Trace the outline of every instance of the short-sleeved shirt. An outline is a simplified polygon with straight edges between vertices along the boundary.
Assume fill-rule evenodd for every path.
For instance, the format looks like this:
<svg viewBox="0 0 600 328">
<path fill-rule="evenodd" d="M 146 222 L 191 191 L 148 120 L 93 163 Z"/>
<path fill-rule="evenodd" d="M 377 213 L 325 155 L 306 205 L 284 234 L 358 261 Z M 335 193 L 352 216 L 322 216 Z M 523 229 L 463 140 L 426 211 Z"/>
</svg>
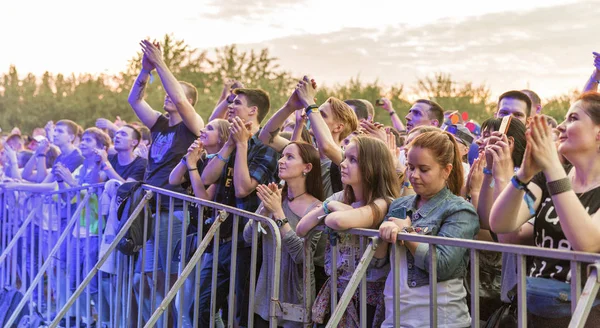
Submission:
<svg viewBox="0 0 600 328">
<path fill-rule="evenodd" d="M 546 187 L 546 180 L 544 174 L 540 173 L 531 181 L 542 189 L 542 196 L 540 206 L 535 216 L 534 231 L 534 240 L 537 247 L 567 250 L 572 250 L 571 244 L 564 234 L 561 226 L 560 221 L 551 197 Z M 539 257 L 534 257 L 529 273 L 533 277 L 553 278 L 560 281 L 569 282 L 571 278 L 570 265 L 570 261 L 552 259 Z M 586 192 L 576 194 L 588 214 L 592 215 L 600 209 L 600 186 Z M 572 168 L 567 166 L 564 170 L 568 173 Z M 586 272 L 585 268 L 582 272 Z"/>
<path fill-rule="evenodd" d="M 275 173 L 277 166 L 279 155 L 276 151 L 262 143 L 258 138 L 258 132 L 248 140 L 248 151 L 247 156 L 249 173 L 251 178 L 255 179 L 260 184 L 266 184 L 275 181 Z M 243 198 L 239 198 L 235 197 L 234 181 L 233 176 L 235 157 L 235 151 L 229 158 L 223 169 L 219 182 L 217 184 L 214 202 L 236 207 L 251 212 L 255 212 L 260 202 L 255 190 Z M 225 238 L 231 234 L 232 220 L 226 220 L 221 227 L 221 238 Z M 244 224 L 240 224 L 240 231 L 243 232 Z M 242 233 L 238 234 L 242 237 Z"/>
<path fill-rule="evenodd" d="M 131 163 L 124 165 L 119 164 L 118 158 L 118 154 L 109 155 L 108 159 L 111 165 L 119 176 L 125 180 L 130 178 L 139 181 L 143 180 L 147 164 L 147 159 L 137 156 L 135 158 Z"/>
<path fill-rule="evenodd" d="M 55 163 L 60 163 L 64 166 L 68 168 L 70 172 L 72 172 L 84 163 L 84 158 L 81 154 L 80 150 L 78 148 L 74 148 L 69 154 L 62 153 L 56 158 Z"/>
<path fill-rule="evenodd" d="M 169 119 L 164 115 L 160 115 L 156 122 L 151 128 L 152 144 L 149 152 L 148 161 L 144 178 L 144 182 L 153 186 L 185 194 L 186 192 L 181 185 L 173 185 L 169 184 L 169 176 L 171 172 L 178 164 L 196 138 L 195 134 L 187 128 L 183 122 L 181 122 L 173 126 L 169 126 Z M 168 205 L 169 197 L 162 197 L 163 205 Z M 176 206 L 182 202 L 175 202 Z"/>
</svg>

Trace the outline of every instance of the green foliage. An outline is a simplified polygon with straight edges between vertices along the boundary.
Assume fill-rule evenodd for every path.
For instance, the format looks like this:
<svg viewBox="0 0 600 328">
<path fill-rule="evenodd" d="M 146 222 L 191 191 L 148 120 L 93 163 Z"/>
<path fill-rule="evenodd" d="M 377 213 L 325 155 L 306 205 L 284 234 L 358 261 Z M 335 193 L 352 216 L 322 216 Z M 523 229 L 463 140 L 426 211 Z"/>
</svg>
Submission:
<svg viewBox="0 0 600 328">
<path fill-rule="evenodd" d="M 118 116 L 127 121 L 137 120 L 127 101 L 129 91 L 134 82 L 141 67 L 142 53 L 138 52 L 127 64 L 124 70 L 116 75 L 100 75 L 84 74 L 67 76 L 48 72 L 39 77 L 29 74 L 19 74 L 16 67 L 12 66 L 0 77 L 0 126 L 5 132 L 18 125 L 26 135 L 35 127 L 43 127 L 48 120 L 71 119 L 86 127 L 94 126 L 96 119 L 101 117 L 112 119 Z M 166 35 L 161 42 L 165 61 L 178 79 L 190 82 L 198 88 L 199 97 L 196 109 L 205 119 L 209 116 L 221 94 L 225 79 L 236 79 L 251 87 L 263 88 L 271 97 L 271 114 L 287 100 L 299 78 L 280 68 L 277 59 L 270 54 L 268 49 L 241 51 L 234 45 L 223 47 L 211 53 L 190 47 L 184 40 L 176 40 L 172 35 Z M 470 117 L 480 122 L 491 115 L 496 105 L 490 101 L 490 90 L 485 86 L 477 86 L 470 83 L 456 83 L 449 75 L 439 74 L 419 80 L 412 92 L 420 97 L 432 98 L 445 108 L 468 112 Z M 377 99 L 384 96 L 392 100 L 395 109 L 402 118 L 407 112 L 411 104 L 406 98 L 404 85 L 396 85 L 386 88 L 377 81 L 364 83 L 359 76 L 350 79 L 347 83 L 330 86 L 319 84 L 318 102 L 322 104 L 329 96 L 341 99 L 365 99 L 374 104 Z M 153 108 L 160 110 L 164 101 L 164 91 L 156 73 L 154 73 L 154 82 L 146 88 L 146 99 Z M 543 112 L 560 119 L 568 107 L 568 95 L 550 99 Z M 375 120 L 387 125 L 391 124 L 389 116 L 377 106 Z"/>
<path fill-rule="evenodd" d="M 580 92 L 576 90 L 570 92 L 570 94 L 566 94 L 554 97 L 548 100 L 548 102 L 544 104 L 542 109 L 542 113 L 550 116 L 557 120 L 559 123 L 563 121 L 567 112 L 570 107 L 572 100 L 577 98 L 580 94 Z"/>
</svg>

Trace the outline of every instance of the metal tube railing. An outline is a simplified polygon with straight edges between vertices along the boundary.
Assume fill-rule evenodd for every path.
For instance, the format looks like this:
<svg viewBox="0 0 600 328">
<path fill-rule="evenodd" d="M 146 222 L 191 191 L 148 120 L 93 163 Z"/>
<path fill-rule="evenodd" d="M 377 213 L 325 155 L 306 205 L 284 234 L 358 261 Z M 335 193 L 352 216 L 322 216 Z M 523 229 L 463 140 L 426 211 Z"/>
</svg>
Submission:
<svg viewBox="0 0 600 328">
<path fill-rule="evenodd" d="M 394 326 L 400 326 L 400 283 L 399 270 L 400 250 L 399 241 L 409 241 L 429 244 L 429 269 L 430 323 L 432 327 L 437 326 L 437 262 L 436 245 L 445 245 L 470 249 L 471 269 L 470 281 L 472 294 L 471 299 L 472 310 L 475 314 L 471 318 L 473 327 L 479 327 L 479 251 L 494 251 L 517 254 L 517 268 L 518 282 L 517 286 L 518 306 L 518 327 L 527 327 L 526 280 L 526 256 L 533 256 L 551 258 L 571 261 L 571 268 L 575 270 L 572 276 L 580 271 L 581 262 L 593 263 L 583 293 L 577 285 L 580 279 L 574 279 L 574 284 L 571 288 L 573 314 L 570 327 L 583 327 L 600 287 L 600 280 L 597 273 L 600 266 L 600 254 L 588 253 L 564 250 L 546 249 L 530 246 L 513 245 L 424 235 L 399 233 L 397 238 L 398 242 L 392 246 L 392 271 L 394 286 Z M 335 327 L 339 322 L 356 290 L 367 272 L 366 268 L 375 250 L 368 248 L 365 252 L 337 304 L 326 327 Z M 371 238 L 373 243 L 379 243 L 379 231 L 370 229 L 351 229 L 344 232 L 353 235 Z M 337 261 L 333 261 L 332 280 L 335 278 L 333 274 L 337 272 Z M 332 304 L 337 293 L 332 286 Z M 336 248 L 332 247 L 332 258 L 335 258 Z M 317 227 L 313 230 L 328 231 L 323 227 Z M 361 316 L 364 314 L 361 304 Z M 361 317 L 361 326 L 365 324 Z M 304 305 L 308 309 L 308 303 Z"/>
</svg>

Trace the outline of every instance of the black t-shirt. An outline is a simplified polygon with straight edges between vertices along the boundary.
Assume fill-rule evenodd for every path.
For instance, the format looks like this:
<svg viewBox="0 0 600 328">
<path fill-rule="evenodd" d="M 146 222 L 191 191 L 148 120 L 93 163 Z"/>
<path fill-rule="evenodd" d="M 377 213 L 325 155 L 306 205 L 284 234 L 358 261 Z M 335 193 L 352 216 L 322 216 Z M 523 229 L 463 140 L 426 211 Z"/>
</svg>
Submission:
<svg viewBox="0 0 600 328">
<path fill-rule="evenodd" d="M 539 209 L 536 213 L 534 227 L 534 240 L 537 247 L 567 250 L 572 250 L 571 245 L 563 233 L 557 213 L 550 195 L 546 187 L 546 180 L 544 174 L 540 172 L 532 181 L 542 189 L 542 201 Z M 552 278 L 559 281 L 570 282 L 571 278 L 570 267 L 569 261 L 535 257 L 529 271 L 531 277 L 535 277 Z M 588 213 L 592 215 L 597 212 L 600 207 L 600 186 L 583 193 L 576 194 L 582 204 Z M 572 168 L 567 166 L 564 170 L 568 173 Z M 583 272 L 587 272 L 584 268 Z"/>
<path fill-rule="evenodd" d="M 143 181 L 144 175 L 148 161 L 143 158 L 138 156 L 130 163 L 126 165 L 120 165 L 118 159 L 118 154 L 114 154 L 107 157 L 110 163 L 119 176 L 126 180 L 131 178 L 137 181 Z"/>
<path fill-rule="evenodd" d="M 144 182 L 150 185 L 169 190 L 185 194 L 185 189 L 180 185 L 169 185 L 169 175 L 187 152 L 187 150 L 197 137 L 182 122 L 173 126 L 169 126 L 169 120 L 165 115 L 161 115 L 151 129 L 152 143 L 149 153 Z M 162 197 L 163 201 L 163 205 L 168 204 L 168 197 Z"/>
</svg>

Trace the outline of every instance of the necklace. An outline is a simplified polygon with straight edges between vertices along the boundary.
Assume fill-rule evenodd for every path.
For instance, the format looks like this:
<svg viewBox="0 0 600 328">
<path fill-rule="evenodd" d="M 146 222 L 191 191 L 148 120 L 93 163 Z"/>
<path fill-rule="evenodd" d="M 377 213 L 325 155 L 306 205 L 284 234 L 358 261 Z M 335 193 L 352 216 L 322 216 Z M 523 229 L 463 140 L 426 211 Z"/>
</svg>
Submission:
<svg viewBox="0 0 600 328">
<path fill-rule="evenodd" d="M 298 198 L 299 197 L 307 193 L 306 192 L 306 191 L 296 196 L 292 197 L 288 196 L 290 195 L 288 193 L 287 199 L 291 202 Z"/>
</svg>

